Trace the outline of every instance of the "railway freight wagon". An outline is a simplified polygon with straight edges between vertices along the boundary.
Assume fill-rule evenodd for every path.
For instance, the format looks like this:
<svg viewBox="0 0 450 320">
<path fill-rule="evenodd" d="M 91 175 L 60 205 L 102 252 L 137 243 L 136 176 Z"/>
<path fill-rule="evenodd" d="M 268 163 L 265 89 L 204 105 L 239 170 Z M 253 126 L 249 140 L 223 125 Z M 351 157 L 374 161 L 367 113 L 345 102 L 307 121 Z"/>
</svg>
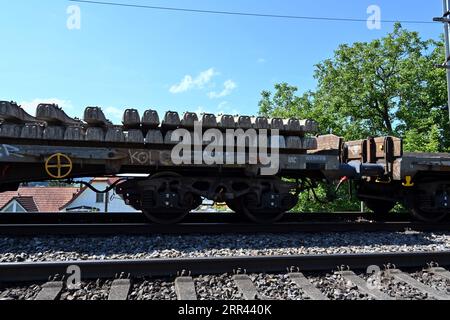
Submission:
<svg viewBox="0 0 450 320">
<path fill-rule="evenodd" d="M 359 141 L 347 142 L 344 147 L 344 161 L 356 169 L 358 178 L 356 184 L 358 197 L 372 210 L 377 213 L 382 214 L 390 212 L 398 202 L 403 204 L 412 214 L 417 219 L 428 222 L 440 221 L 446 217 L 450 211 L 450 153 L 404 153 L 401 139 L 390 137 L 383 138 L 371 138 Z"/>
<path fill-rule="evenodd" d="M 125 109 L 122 125 L 115 125 L 109 121 L 99 107 L 87 107 L 83 120 L 71 118 L 55 104 L 42 104 L 37 107 L 36 116 L 31 116 L 14 102 L 0 102 L 0 192 L 16 190 L 20 183 L 26 182 L 61 179 L 69 180 L 77 178 L 97 176 L 123 176 L 113 187 L 133 208 L 143 211 L 150 220 L 159 223 L 178 223 L 206 198 L 218 202 L 225 202 L 230 208 L 257 223 L 272 223 L 282 218 L 284 214 L 296 206 L 300 193 L 315 187 L 317 182 L 353 181 L 357 188 L 357 195 L 374 211 L 381 214 L 390 211 L 396 203 L 403 203 L 419 218 L 426 221 L 442 219 L 449 212 L 448 195 L 450 180 L 450 154 L 403 154 L 401 139 L 390 137 L 371 139 L 346 143 L 339 137 L 333 135 L 317 136 L 318 124 L 311 120 L 285 119 L 258 117 L 186 113 L 181 117 L 175 112 L 167 112 L 161 120 L 156 111 L 148 110 L 141 117 L 136 109 Z"/>
</svg>

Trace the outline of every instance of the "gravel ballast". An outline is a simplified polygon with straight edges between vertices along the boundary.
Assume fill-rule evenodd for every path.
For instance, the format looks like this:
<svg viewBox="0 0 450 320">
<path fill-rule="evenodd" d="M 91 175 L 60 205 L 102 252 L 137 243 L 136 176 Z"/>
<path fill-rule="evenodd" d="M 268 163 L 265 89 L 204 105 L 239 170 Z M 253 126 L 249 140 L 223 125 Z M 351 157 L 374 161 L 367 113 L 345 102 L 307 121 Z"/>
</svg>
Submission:
<svg viewBox="0 0 450 320">
<path fill-rule="evenodd" d="M 113 281 L 105 281 L 100 279 L 94 282 L 85 282 L 81 283 L 80 287 L 75 289 L 70 289 L 72 290 L 67 289 L 61 293 L 60 300 L 65 300 L 69 301 L 78 300 L 91 300 L 95 301 L 100 300 L 106 300 L 108 297 L 112 282 Z"/>
<path fill-rule="evenodd" d="M 206 235 L 172 236 L 168 235 L 139 237 L 128 236 L 106 237 L 56 237 L 22 238 L 0 238 L 0 263 L 9 262 L 34 262 L 57 261 L 90 260 L 135 259 L 170 258 L 220 257 L 235 256 L 263 256 L 313 254 L 339 254 L 362 253 L 397 252 L 429 252 L 450 250 L 450 233 L 335 233 L 274 235 L 270 234 L 248 235 Z"/>
<path fill-rule="evenodd" d="M 167 300 L 177 300 L 174 284 L 171 280 L 167 279 L 162 280 L 147 280 L 135 283 L 132 288 L 129 298 L 131 300 L 160 300 L 158 301 Z"/>
<path fill-rule="evenodd" d="M 23 285 L 19 287 L 9 286 L 4 287 L 6 288 L 0 288 L 0 301 L 19 300 L 34 300 L 34 299 L 38 294 L 41 290 L 41 286 L 34 284 L 32 284 L 28 286 Z"/>
<path fill-rule="evenodd" d="M 233 280 L 231 275 L 224 274 L 220 276 L 202 276 L 194 279 L 195 286 L 197 291 L 197 295 L 200 300 L 242 300 L 243 298 L 236 285 Z"/>
<path fill-rule="evenodd" d="M 429 286 L 436 290 L 450 295 L 450 280 L 447 280 L 441 277 L 428 272 L 422 271 L 412 274 L 413 278 L 423 283 L 424 284 Z"/>
<path fill-rule="evenodd" d="M 258 275 L 252 275 L 251 278 L 259 292 L 263 297 L 267 297 L 271 299 L 282 300 L 308 300 L 308 298 L 297 285 L 294 284 L 287 274 L 283 275 L 278 275 L 260 274 Z"/>
<path fill-rule="evenodd" d="M 249 275 L 259 294 L 259 298 L 273 300 L 310 300 L 299 287 L 292 283 L 287 274 L 253 274 Z M 327 298 L 331 300 L 371 300 L 372 298 L 363 293 L 355 286 L 347 281 L 340 274 L 306 274 L 307 278 Z M 231 274 L 226 274 L 218 276 L 202 276 L 193 278 L 199 300 L 242 300 L 243 298 L 236 285 Z M 169 279 L 134 279 L 128 300 L 169 300 L 173 301 L 177 299 L 173 277 Z M 64 289 L 59 300 L 107 300 L 112 281 L 108 280 L 99 280 L 90 282 L 82 283 L 80 288 L 73 290 Z M 382 273 L 375 288 L 398 300 L 433 300 L 428 295 L 403 283 L 393 280 L 389 275 Z M 31 283 L 28 287 L 23 285 L 19 287 L 9 286 L 0 289 L 0 300 L 33 300 L 41 289 L 40 285 Z M 414 272 L 410 275 L 422 282 L 426 283 L 444 292 L 440 278 L 434 278 L 425 272 Z M 370 277 L 365 274 L 358 274 L 366 280 Z"/>
<path fill-rule="evenodd" d="M 328 299 L 333 300 L 373 300 L 365 294 L 359 292 L 358 288 L 351 283 L 347 281 L 340 275 L 336 274 L 328 275 L 324 277 L 310 278 L 310 280 L 316 287 L 320 289 Z"/>
</svg>

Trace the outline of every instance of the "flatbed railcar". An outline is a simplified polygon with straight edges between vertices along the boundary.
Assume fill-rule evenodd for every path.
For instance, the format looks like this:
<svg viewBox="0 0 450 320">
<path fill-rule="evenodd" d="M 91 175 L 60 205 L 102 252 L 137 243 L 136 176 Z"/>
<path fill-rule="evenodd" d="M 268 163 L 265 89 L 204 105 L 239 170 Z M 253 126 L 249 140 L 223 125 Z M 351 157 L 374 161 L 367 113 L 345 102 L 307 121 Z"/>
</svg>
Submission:
<svg viewBox="0 0 450 320">
<path fill-rule="evenodd" d="M 422 221 L 433 222 L 441 220 L 450 214 L 450 153 L 404 153 L 401 139 L 390 137 L 382 138 L 371 138 L 359 141 L 347 142 L 344 147 L 344 161 L 354 167 L 358 172 L 356 181 L 357 195 L 370 209 L 379 214 L 388 214 L 397 204 L 401 204 L 411 212 L 413 216 Z"/>
<path fill-rule="evenodd" d="M 138 210 L 142 210 L 152 221 L 160 223 L 173 223 L 181 221 L 187 214 L 201 204 L 203 198 L 226 203 L 233 209 L 260 223 L 269 223 L 279 219 L 297 204 L 298 184 L 283 179 L 337 179 L 341 174 L 340 147 L 343 143 L 342 139 L 334 136 L 316 137 L 310 135 L 317 130 L 317 124 L 312 120 L 280 119 L 269 119 L 262 117 L 235 116 L 187 113 L 182 118 L 175 112 L 167 112 L 161 122 L 156 111 L 147 110 L 141 119 L 136 109 L 125 110 L 122 125 L 118 126 L 108 121 L 100 108 L 90 106 L 86 109 L 83 121 L 68 117 L 57 105 L 38 105 L 36 117 L 28 114 L 15 103 L 3 102 L 0 106 L 0 119 L 4 120 L 0 127 L 0 191 L 14 190 L 23 182 L 102 176 L 129 175 L 123 182 L 116 186 L 116 192 L 122 196 L 126 202 Z M 175 142 L 171 139 L 175 129 L 185 128 L 190 133 L 198 119 L 203 126 L 202 134 L 206 129 L 227 130 L 277 130 L 276 136 L 269 137 L 279 143 L 279 166 L 275 175 L 265 176 L 260 172 L 269 165 L 265 161 L 271 154 L 259 155 L 255 161 L 250 161 L 249 145 L 242 149 L 233 147 L 234 158 L 242 157 L 245 161 L 240 164 L 236 161 L 224 164 L 184 164 L 174 163 L 172 152 Z M 207 145 L 201 142 L 199 148 L 202 155 Z M 148 176 L 135 178 L 136 173 Z M 224 149 L 223 158 L 229 156 Z"/>
<path fill-rule="evenodd" d="M 398 202 L 406 205 L 417 218 L 426 221 L 442 219 L 449 212 L 448 195 L 450 183 L 450 154 L 403 154 L 402 140 L 391 137 L 387 137 L 348 142 L 334 135 L 316 135 L 318 125 L 311 120 L 285 119 L 258 117 L 186 113 L 181 117 L 175 112 L 167 112 L 161 122 L 156 111 L 148 109 L 141 118 L 136 109 L 125 109 L 122 125 L 111 124 L 99 107 L 87 107 L 83 121 L 66 115 L 56 104 L 42 104 L 37 107 L 36 116 L 31 116 L 13 102 L 0 102 L 0 192 L 16 190 L 21 183 L 27 182 L 100 176 L 121 176 L 122 180 L 113 186 L 129 205 L 145 213 L 150 220 L 159 223 L 176 223 L 182 221 L 189 212 L 199 206 L 204 198 L 225 203 L 233 210 L 258 223 L 272 223 L 282 218 L 284 214 L 295 207 L 300 193 L 315 187 L 318 183 L 351 180 L 356 185 L 357 196 L 378 214 L 388 213 Z M 232 147 L 233 160 L 241 157 L 245 162 L 227 162 L 231 150 L 225 149 L 214 156 L 224 158 L 223 164 L 207 164 L 203 162 L 175 163 L 172 152 L 178 141 L 172 137 L 176 129 L 183 129 L 190 135 L 195 135 L 195 123 L 202 124 L 201 134 L 210 129 L 222 132 L 239 129 L 238 136 L 250 129 L 262 135 L 269 132 L 269 142 L 277 141 L 279 160 L 275 175 L 262 175 L 263 170 L 269 167 L 270 151 L 251 160 L 249 141 L 244 139 L 245 148 Z M 192 157 L 209 153 L 207 141 L 193 139 Z"/>
</svg>

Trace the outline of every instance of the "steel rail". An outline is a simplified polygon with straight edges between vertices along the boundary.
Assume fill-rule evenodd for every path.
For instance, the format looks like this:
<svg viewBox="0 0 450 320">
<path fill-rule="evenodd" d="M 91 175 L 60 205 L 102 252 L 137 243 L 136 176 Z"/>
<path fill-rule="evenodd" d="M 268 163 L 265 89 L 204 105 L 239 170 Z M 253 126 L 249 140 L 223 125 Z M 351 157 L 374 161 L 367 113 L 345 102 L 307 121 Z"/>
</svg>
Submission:
<svg viewBox="0 0 450 320">
<path fill-rule="evenodd" d="M 427 232 L 450 231 L 450 223 L 443 223 L 429 224 L 409 222 L 297 222 L 295 223 L 281 223 L 270 225 L 265 225 L 238 223 L 188 223 L 173 225 L 163 225 L 139 223 L 135 224 L 117 224 L 113 223 L 99 224 L 10 224 L 4 225 L 0 224 L 0 236 L 16 237 L 45 236 L 115 236 L 119 235 L 140 236 L 146 236 L 160 234 L 172 235 L 207 234 L 258 234 L 262 233 L 275 234 L 304 233 L 347 232 L 403 232 L 408 231 Z"/>
<path fill-rule="evenodd" d="M 148 223 L 147 218 L 141 213 L 102 213 L 98 212 L 94 213 L 74 213 L 60 212 L 58 213 L 4 213 L 0 214 L 0 224 L 57 224 L 88 223 Z M 372 213 L 353 213 L 347 212 L 325 213 L 305 213 L 293 212 L 287 214 L 281 222 L 288 223 L 314 221 L 344 221 L 367 220 L 375 220 L 379 217 Z M 234 213 L 218 212 L 202 212 L 198 213 L 192 213 L 186 217 L 184 223 L 199 223 L 203 222 L 210 223 L 221 223 L 242 222 L 242 217 Z M 407 213 L 400 213 L 398 214 L 393 214 L 384 219 L 389 221 L 402 222 L 411 219 Z"/>
<path fill-rule="evenodd" d="M 133 278 L 175 277 L 187 272 L 192 275 L 206 275 L 233 273 L 239 270 L 244 270 L 248 273 L 281 273 L 296 269 L 305 272 L 329 272 L 335 270 L 340 266 L 345 266 L 353 270 L 365 270 L 370 266 L 379 266 L 381 269 L 383 265 L 393 264 L 398 268 L 416 268 L 425 267 L 431 263 L 436 263 L 442 266 L 450 266 L 450 251 L 443 252 L 391 253 L 363 254 L 327 255 L 270 256 L 248 257 L 202 258 L 176 259 L 130 260 L 42 262 L 36 263 L 0 263 L 0 282 L 10 283 L 38 281 L 46 281 L 53 275 L 65 275 L 69 267 L 78 266 L 81 271 L 82 280 L 113 278 L 120 274 L 125 274 Z"/>
</svg>

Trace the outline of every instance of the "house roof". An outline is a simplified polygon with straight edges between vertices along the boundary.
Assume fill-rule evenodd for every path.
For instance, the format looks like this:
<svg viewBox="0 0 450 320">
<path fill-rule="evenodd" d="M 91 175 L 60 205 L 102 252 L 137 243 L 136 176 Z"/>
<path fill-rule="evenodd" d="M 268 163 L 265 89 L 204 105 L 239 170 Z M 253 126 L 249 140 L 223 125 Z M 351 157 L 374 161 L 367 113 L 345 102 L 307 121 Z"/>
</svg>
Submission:
<svg viewBox="0 0 450 320">
<path fill-rule="evenodd" d="M 29 208 L 41 212 L 58 212 L 62 206 L 63 206 L 71 200 L 79 190 L 78 188 L 68 187 L 21 187 L 17 192 L 8 192 L 0 193 L 0 210 L 2 209 L 14 199 L 18 201 L 25 209 Z"/>
</svg>

